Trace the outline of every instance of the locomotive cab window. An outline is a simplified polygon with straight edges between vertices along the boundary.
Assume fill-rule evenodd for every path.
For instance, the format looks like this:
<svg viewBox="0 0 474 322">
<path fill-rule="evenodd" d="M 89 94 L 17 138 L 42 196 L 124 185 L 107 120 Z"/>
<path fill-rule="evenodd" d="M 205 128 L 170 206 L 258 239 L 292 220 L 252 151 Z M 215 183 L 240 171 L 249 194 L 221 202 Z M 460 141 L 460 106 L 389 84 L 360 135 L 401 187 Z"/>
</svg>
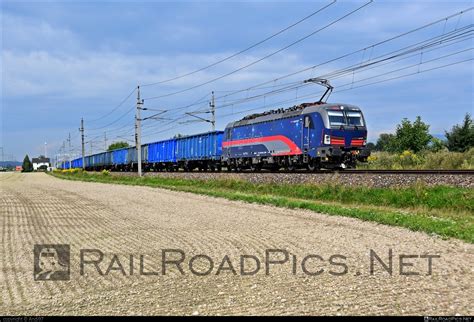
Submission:
<svg viewBox="0 0 474 322">
<path fill-rule="evenodd" d="M 328 111 L 328 115 L 330 124 L 333 126 L 337 126 L 346 125 L 346 122 L 343 111 Z"/>
<path fill-rule="evenodd" d="M 364 126 L 362 115 L 360 112 L 355 112 L 347 111 L 346 113 L 348 126 L 349 125 L 358 126 Z"/>
</svg>

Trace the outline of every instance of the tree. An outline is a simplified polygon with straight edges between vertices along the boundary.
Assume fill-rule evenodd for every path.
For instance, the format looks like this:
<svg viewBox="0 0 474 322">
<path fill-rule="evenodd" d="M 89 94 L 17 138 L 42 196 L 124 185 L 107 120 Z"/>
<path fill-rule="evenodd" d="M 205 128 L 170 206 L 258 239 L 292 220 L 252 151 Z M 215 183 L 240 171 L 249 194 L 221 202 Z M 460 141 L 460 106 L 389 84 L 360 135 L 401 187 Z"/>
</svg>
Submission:
<svg viewBox="0 0 474 322">
<path fill-rule="evenodd" d="M 384 133 L 380 134 L 379 138 L 376 143 L 375 148 L 376 151 L 386 151 L 391 152 L 394 150 L 395 140 L 395 136 L 392 134 L 391 134 Z"/>
<path fill-rule="evenodd" d="M 444 149 L 446 146 L 444 141 L 435 137 L 432 137 L 429 147 L 430 151 L 434 152 L 438 152 Z"/>
<path fill-rule="evenodd" d="M 26 155 L 23 161 L 22 168 L 22 172 L 32 172 L 33 170 L 33 166 L 30 160 L 28 155 Z"/>
<path fill-rule="evenodd" d="M 376 145 L 374 143 L 370 142 L 368 143 L 367 143 L 366 147 L 369 151 L 373 151 L 376 150 Z"/>
<path fill-rule="evenodd" d="M 118 141 L 120 142 L 115 142 L 109 145 L 108 149 L 106 150 L 108 151 L 117 150 L 115 149 L 125 148 L 129 147 L 129 144 L 127 142 L 123 141 Z"/>
<path fill-rule="evenodd" d="M 415 121 L 412 124 L 408 119 L 404 118 L 401 122 L 401 124 L 397 125 L 395 137 L 395 145 L 394 149 L 398 152 L 402 152 L 406 150 L 410 150 L 416 153 L 427 148 L 432 138 L 432 137 L 429 133 L 429 125 L 421 121 L 421 117 L 417 116 Z"/>
<path fill-rule="evenodd" d="M 446 130 L 447 146 L 450 151 L 460 152 L 464 152 L 468 150 L 474 146 L 474 123 L 469 113 L 467 113 L 464 118 L 463 125 L 456 124 L 449 133 Z"/>
</svg>

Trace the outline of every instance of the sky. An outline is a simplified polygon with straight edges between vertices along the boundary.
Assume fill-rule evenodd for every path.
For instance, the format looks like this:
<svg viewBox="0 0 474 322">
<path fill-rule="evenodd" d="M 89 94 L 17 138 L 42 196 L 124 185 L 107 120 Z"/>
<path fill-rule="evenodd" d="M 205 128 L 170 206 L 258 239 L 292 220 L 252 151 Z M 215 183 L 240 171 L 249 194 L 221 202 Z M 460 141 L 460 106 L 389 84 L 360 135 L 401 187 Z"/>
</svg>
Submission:
<svg viewBox="0 0 474 322">
<path fill-rule="evenodd" d="M 268 1 L 212 2 L 200 1 L 41 1 L 1 0 L 1 126 L 0 145 L 11 158 L 22 160 L 25 154 L 34 157 L 44 153 L 46 145 L 48 157 L 63 153 L 80 154 L 80 119 L 84 118 L 86 153 L 102 151 L 109 143 L 134 139 L 134 119 L 137 85 L 141 85 L 141 98 L 145 98 L 143 118 L 160 113 L 160 119 L 148 119 L 142 123 L 143 143 L 169 138 L 177 134 L 189 134 L 210 131 L 210 122 L 199 122 L 184 112 L 203 112 L 197 116 L 209 118 L 208 105 L 213 90 L 216 98 L 216 129 L 223 129 L 227 123 L 240 119 L 247 114 L 317 100 L 323 89 L 314 83 L 268 95 L 263 94 L 312 77 L 318 77 L 352 65 L 370 62 L 380 56 L 424 40 L 463 28 L 473 23 L 473 11 L 469 11 L 400 38 L 372 47 L 376 43 L 472 7 L 473 2 L 407 1 L 376 1 L 345 17 L 351 11 L 364 5 L 368 1 L 306 1 L 302 2 Z M 466 113 L 473 113 L 473 40 L 469 37 L 438 49 L 425 51 L 367 70 L 362 70 L 329 80 L 335 88 L 328 101 L 358 105 L 364 113 L 368 128 L 370 141 L 375 141 L 380 133 L 392 133 L 403 117 L 412 120 L 418 115 L 429 124 L 431 134 L 442 134 L 461 121 Z M 165 83 L 144 86 L 195 71 L 236 53 L 291 25 L 325 6 L 320 12 L 254 48 L 203 71 Z M 289 77 L 281 77 L 312 66 L 316 67 Z M 333 59 L 358 50 L 362 51 L 338 60 Z M 265 82 L 259 88 L 247 89 Z M 228 76 L 219 78 L 241 68 Z"/>
</svg>

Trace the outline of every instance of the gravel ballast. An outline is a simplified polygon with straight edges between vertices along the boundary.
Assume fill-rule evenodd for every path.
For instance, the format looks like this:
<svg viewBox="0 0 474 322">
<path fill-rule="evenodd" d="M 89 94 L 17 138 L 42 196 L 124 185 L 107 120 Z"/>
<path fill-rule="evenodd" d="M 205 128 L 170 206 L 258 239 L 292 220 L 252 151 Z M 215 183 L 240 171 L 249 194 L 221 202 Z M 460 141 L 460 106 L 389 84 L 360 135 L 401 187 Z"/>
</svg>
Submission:
<svg viewBox="0 0 474 322">
<path fill-rule="evenodd" d="M 470 188 L 474 188 L 474 176 L 470 175 L 426 174 L 379 174 L 325 173 L 230 173 L 221 172 L 219 173 L 213 172 L 145 172 L 143 176 L 158 176 L 166 178 L 209 180 L 230 179 L 248 181 L 254 183 L 306 184 L 325 184 L 329 183 L 333 184 L 338 183 L 346 186 L 387 187 L 402 187 L 411 186 L 418 183 L 424 184 L 428 186 L 443 185 Z M 111 172 L 112 175 L 117 175 L 136 176 L 135 172 Z"/>
</svg>

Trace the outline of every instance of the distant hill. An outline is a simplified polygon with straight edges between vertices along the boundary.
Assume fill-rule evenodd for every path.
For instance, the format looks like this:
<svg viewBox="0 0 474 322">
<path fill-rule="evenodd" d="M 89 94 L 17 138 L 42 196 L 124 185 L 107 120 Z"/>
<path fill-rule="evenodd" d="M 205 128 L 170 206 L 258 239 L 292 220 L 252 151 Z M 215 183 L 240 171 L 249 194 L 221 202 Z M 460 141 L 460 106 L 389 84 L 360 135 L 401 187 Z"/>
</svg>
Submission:
<svg viewBox="0 0 474 322">
<path fill-rule="evenodd" d="M 431 134 L 432 136 L 436 138 L 441 140 L 446 141 L 447 139 L 445 135 L 446 134 Z"/>
</svg>

